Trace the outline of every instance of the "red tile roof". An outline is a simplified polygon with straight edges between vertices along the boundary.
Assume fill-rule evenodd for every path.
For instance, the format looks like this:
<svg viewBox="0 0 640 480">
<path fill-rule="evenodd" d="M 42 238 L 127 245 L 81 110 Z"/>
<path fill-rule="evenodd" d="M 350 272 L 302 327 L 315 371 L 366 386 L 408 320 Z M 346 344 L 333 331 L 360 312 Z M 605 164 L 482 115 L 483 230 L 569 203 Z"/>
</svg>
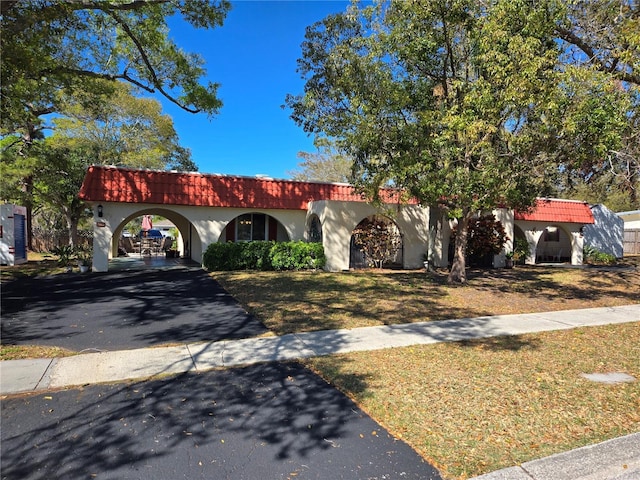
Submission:
<svg viewBox="0 0 640 480">
<path fill-rule="evenodd" d="M 564 223 L 595 224 L 594 217 L 588 204 L 584 202 L 568 200 L 552 199 L 537 199 L 535 206 L 531 211 L 525 212 L 515 211 L 514 216 L 516 220 L 538 221 L 550 223 Z"/>
<path fill-rule="evenodd" d="M 129 169 L 113 167 L 90 166 L 86 174 L 79 195 L 82 200 L 100 202 L 142 203 L 218 207 L 228 207 L 307 210 L 309 201 L 328 200 L 365 202 L 365 199 L 350 186 L 345 184 L 303 182 L 286 180 L 193 173 L 184 173 Z M 389 203 L 398 202 L 398 195 L 396 191 L 389 189 L 382 192 L 383 199 Z"/>
</svg>

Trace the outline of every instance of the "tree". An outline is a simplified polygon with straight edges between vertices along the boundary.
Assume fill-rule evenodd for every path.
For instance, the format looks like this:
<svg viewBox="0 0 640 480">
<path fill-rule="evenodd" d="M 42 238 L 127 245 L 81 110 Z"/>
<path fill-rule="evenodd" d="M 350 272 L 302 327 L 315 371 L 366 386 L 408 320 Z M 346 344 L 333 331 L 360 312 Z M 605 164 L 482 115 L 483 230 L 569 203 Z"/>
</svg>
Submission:
<svg viewBox="0 0 640 480">
<path fill-rule="evenodd" d="M 349 158 L 337 151 L 336 147 L 325 139 L 317 139 L 315 143 L 318 151 L 313 153 L 307 152 L 299 152 L 298 157 L 303 161 L 298 164 L 299 169 L 289 172 L 293 180 L 348 183 L 350 179 L 352 166 L 353 162 Z"/>
<path fill-rule="evenodd" d="M 361 9 L 354 6 L 345 13 L 331 16 L 308 28 L 298 69 L 306 81 L 303 96 L 287 96 L 287 104 L 293 109 L 292 118 L 308 132 L 335 138 L 339 148 L 354 158 L 356 185 L 374 200 L 381 186 L 391 184 L 428 205 L 440 205 L 458 224 L 453 265 L 449 277 L 450 282 L 466 282 L 465 261 L 469 222 L 478 213 L 501 206 L 523 208 L 532 204 L 536 196 L 549 190 L 554 164 L 545 151 L 545 115 L 556 100 L 558 45 L 553 41 L 554 13 L 542 4 L 537 6 L 525 1 L 503 1 L 487 2 L 435 0 L 425 1 L 380 3 Z"/>
<path fill-rule="evenodd" d="M 213 83 L 201 84 L 205 72 L 202 59 L 197 55 L 184 52 L 168 36 L 167 19 L 178 14 L 195 28 L 213 28 L 221 25 L 230 7 L 228 0 L 188 0 L 177 2 L 170 0 L 129 0 L 125 1 L 91 0 L 58 0 L 53 2 L 36 0 L 2 0 L 0 4 L 1 51 L 0 64 L 0 135 L 12 137 L 12 147 L 18 147 L 22 160 L 2 167 L 3 171 L 17 171 L 30 155 L 27 151 L 33 143 L 44 136 L 43 132 L 52 127 L 44 120 L 62 111 L 61 99 L 77 95 L 85 105 L 94 105 L 98 99 L 116 91 L 116 82 L 126 82 L 147 93 L 159 94 L 188 112 L 215 115 L 223 105 L 217 95 L 218 84 Z M 31 249 L 31 228 L 33 180 L 30 175 L 19 180 L 26 197 L 28 245 Z M 187 157 L 187 152 L 183 149 L 175 155 L 178 163 Z M 15 154 L 2 150 L 3 162 Z"/>
<path fill-rule="evenodd" d="M 73 246 L 77 245 L 78 224 L 87 214 L 87 205 L 78 199 L 79 193 L 88 165 L 114 165 L 160 169 L 169 168 L 192 171 L 197 169 L 190 156 L 190 152 L 180 146 L 171 118 L 161 114 L 161 106 L 156 100 L 136 98 L 130 94 L 130 87 L 123 84 L 115 86 L 115 94 L 109 97 L 109 101 L 99 101 L 94 105 L 85 105 L 74 97 L 59 100 L 64 115 L 54 119 L 54 135 L 35 141 L 28 150 L 20 149 L 20 142 L 14 142 L 4 151 L 2 164 L 2 194 L 5 199 L 17 199 L 38 209 L 58 212 L 69 230 L 69 243 Z M 24 178 L 30 178 L 30 190 L 24 187 Z"/>
<path fill-rule="evenodd" d="M 143 1 L 65 0 L 46 2 L 35 0 L 5 0 L 0 3 L 0 25 L 3 32 L 0 45 L 2 52 L 1 66 L 0 113 L 3 134 L 23 131 L 28 143 L 33 130 L 39 128 L 41 116 L 58 111 L 59 91 L 103 94 L 110 85 L 102 80 L 127 82 L 148 93 L 157 93 L 189 112 L 204 112 L 211 115 L 219 110 L 221 103 L 217 96 L 218 85 L 213 83 L 203 85 L 199 82 L 205 73 L 201 57 L 182 51 L 168 36 L 167 19 L 179 14 L 195 28 L 212 28 L 221 25 L 230 7 L 228 0 L 188 0 L 177 2 L 170 0 Z"/>
<path fill-rule="evenodd" d="M 54 120 L 55 136 L 69 146 L 92 150 L 96 154 L 92 161 L 95 165 L 113 165 L 154 169 L 173 169 L 183 171 L 198 171 L 197 167 L 191 158 L 190 151 L 179 145 L 179 139 L 170 116 L 162 114 L 160 103 L 152 99 L 134 97 L 130 86 L 121 83 L 115 85 L 112 93 L 97 96 L 94 104 L 87 104 L 76 96 L 69 97 L 60 102 L 64 115 Z"/>
<path fill-rule="evenodd" d="M 583 97 L 590 100 L 589 108 L 598 109 L 603 113 L 611 109 L 610 99 L 614 95 L 619 98 L 626 97 L 622 102 L 625 107 L 622 119 L 618 111 L 611 117 L 623 124 L 619 143 L 606 151 L 587 159 L 583 157 L 563 163 L 563 170 L 566 175 L 566 190 L 570 195 L 581 194 L 586 197 L 594 197 L 631 208 L 640 208 L 638 190 L 640 182 L 640 111 L 640 4 L 635 1 L 591 1 L 580 2 L 563 2 L 559 4 L 565 13 L 556 24 L 555 31 L 564 53 L 563 62 L 581 71 L 583 78 L 591 77 L 590 85 Z M 585 125 L 584 132 L 595 131 L 593 126 Z M 606 190 L 610 190 L 611 195 L 602 196 Z M 603 93 L 610 98 L 603 98 Z"/>
<path fill-rule="evenodd" d="M 491 265 L 494 256 L 501 252 L 507 239 L 506 233 L 501 222 L 497 220 L 493 214 L 487 214 L 474 217 L 470 220 L 468 228 L 468 238 L 467 257 L 470 262 L 481 265 L 485 263 Z M 453 228 L 452 235 L 453 239 L 457 234 L 457 229 Z"/>
</svg>

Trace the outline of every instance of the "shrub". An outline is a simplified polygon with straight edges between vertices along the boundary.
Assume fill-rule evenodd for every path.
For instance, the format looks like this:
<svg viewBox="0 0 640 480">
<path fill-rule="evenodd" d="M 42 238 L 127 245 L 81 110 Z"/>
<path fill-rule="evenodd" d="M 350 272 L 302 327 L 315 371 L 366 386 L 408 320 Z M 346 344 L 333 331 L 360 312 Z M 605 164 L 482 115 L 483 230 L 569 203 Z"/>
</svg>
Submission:
<svg viewBox="0 0 640 480">
<path fill-rule="evenodd" d="M 583 248 L 583 252 L 584 258 L 587 263 L 594 264 L 614 264 L 616 261 L 616 256 L 600 251 L 593 247 L 588 245 Z"/>
<path fill-rule="evenodd" d="M 203 256 L 203 265 L 207 270 L 214 271 L 243 270 L 294 270 L 322 268 L 326 262 L 322 245 L 318 243 L 292 242 L 253 241 L 251 242 L 243 242 L 213 243 L 208 246 Z"/>
<path fill-rule="evenodd" d="M 240 255 L 242 244 L 229 242 L 230 243 L 213 243 L 208 246 L 203 256 L 203 266 L 207 269 L 212 271 L 217 270 L 236 270 L 240 269 Z"/>
<path fill-rule="evenodd" d="M 318 269 L 324 267 L 326 260 L 322 244 L 314 242 L 310 243 L 300 241 L 295 242 L 286 242 L 276 243 L 271 250 L 271 261 L 272 265 L 275 270 L 291 270 Z"/>
<path fill-rule="evenodd" d="M 402 246 L 402 238 L 395 224 L 387 220 L 379 218 L 375 218 L 362 223 L 355 228 L 353 232 L 355 246 L 363 253 L 369 264 L 382 269 L 385 262 L 392 260 Z"/>
<path fill-rule="evenodd" d="M 69 265 L 75 253 L 75 249 L 69 245 L 61 245 L 63 246 L 58 246 L 52 249 L 50 252 L 59 257 L 58 262 L 59 266 L 65 267 Z"/>
<path fill-rule="evenodd" d="M 481 215 L 470 220 L 468 227 L 467 260 L 470 265 L 491 266 L 493 257 L 501 252 L 507 238 L 504 226 L 493 214 Z M 457 232 L 457 228 L 453 228 L 451 237 L 450 248 L 454 245 Z M 450 256 L 452 259 L 452 250 Z"/>
<path fill-rule="evenodd" d="M 240 253 L 239 269 L 264 270 L 272 270 L 270 255 L 271 250 L 275 244 L 275 242 L 267 241 L 253 241 L 245 243 L 239 243 L 242 247 Z"/>
<path fill-rule="evenodd" d="M 519 263 L 524 263 L 525 259 L 526 259 L 530 252 L 530 248 L 528 243 L 526 239 L 521 238 L 517 238 L 514 240 L 513 253 L 513 258 L 514 262 Z"/>
</svg>

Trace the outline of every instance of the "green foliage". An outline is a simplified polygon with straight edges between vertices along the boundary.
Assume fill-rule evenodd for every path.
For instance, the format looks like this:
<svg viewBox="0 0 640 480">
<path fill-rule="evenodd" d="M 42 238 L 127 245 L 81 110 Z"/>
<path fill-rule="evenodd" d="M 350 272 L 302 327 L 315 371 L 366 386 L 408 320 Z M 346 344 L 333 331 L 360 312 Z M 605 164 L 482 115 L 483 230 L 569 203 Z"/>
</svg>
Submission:
<svg viewBox="0 0 640 480">
<path fill-rule="evenodd" d="M 294 120 L 309 133 L 330 137 L 354 162 L 355 185 L 375 199 L 380 187 L 390 183 L 406 190 L 425 205 L 440 206 L 462 226 L 449 281 L 465 281 L 466 222 L 478 211 L 488 211 L 500 205 L 510 208 L 527 208 L 537 196 L 547 196 L 558 183 L 558 176 L 580 171 L 587 176 L 601 172 L 603 163 L 614 156 L 618 162 L 625 147 L 639 143 L 630 125 L 638 106 L 638 92 L 615 80 L 636 81 L 638 61 L 637 13 L 633 7 L 613 8 L 605 2 L 590 2 L 584 17 L 596 23 L 587 25 L 578 14 L 584 2 L 504 0 L 489 2 L 436 0 L 408 2 L 375 2 L 364 7 L 354 4 L 346 13 L 330 16 L 308 28 L 298 69 L 306 83 L 303 95 L 286 97 Z M 572 66 L 566 43 L 558 41 L 559 36 L 577 48 L 591 45 L 608 58 L 595 65 Z M 606 7 L 604 20 L 598 13 L 601 4 Z M 581 57 L 595 58 L 585 50 Z M 593 25 L 594 37 L 587 35 Z"/>
<path fill-rule="evenodd" d="M 515 262 L 523 262 L 528 256 L 530 252 L 530 247 L 526 239 L 520 238 L 516 238 L 513 243 L 514 243 L 513 248 L 513 253 L 512 257 Z"/>
<path fill-rule="evenodd" d="M 615 264 L 617 259 L 614 255 L 608 253 L 602 252 L 591 246 L 586 245 L 583 250 L 584 259 L 588 264 L 606 265 Z"/>
<path fill-rule="evenodd" d="M 318 138 L 313 142 L 317 148 L 317 152 L 299 152 L 297 156 L 301 161 L 298 165 L 298 169 L 290 172 L 288 172 L 293 180 L 348 183 L 350 179 L 353 161 L 338 151 L 334 144 L 323 138 Z"/>
<path fill-rule="evenodd" d="M 50 252 L 59 257 L 58 260 L 58 265 L 62 267 L 67 267 L 70 263 L 75 254 L 75 250 L 73 246 L 69 245 L 65 245 L 61 246 L 57 246 Z"/>
<path fill-rule="evenodd" d="M 525 2 L 496 2 L 487 7 L 469 0 L 458 2 L 377 2 L 372 6 L 329 17 L 308 29 L 298 69 L 306 80 L 304 96 L 288 96 L 287 101 L 293 111 L 292 118 L 308 132 L 335 138 L 338 148 L 354 159 L 354 179 L 357 187 L 375 199 L 381 187 L 390 183 L 406 190 L 425 205 L 439 205 L 463 224 L 476 212 L 490 210 L 499 205 L 510 207 L 527 206 L 548 187 L 553 164 L 538 154 L 547 140 L 537 130 L 556 84 L 558 50 L 552 39 L 553 23 L 546 10 Z M 463 232 L 460 247 L 456 249 L 456 261 L 463 266 L 452 271 L 452 275 L 464 272 L 464 246 L 466 239 Z"/>
<path fill-rule="evenodd" d="M 216 242 L 209 245 L 206 250 L 203 256 L 203 265 L 207 270 L 214 271 L 239 270 L 245 268 L 241 265 L 240 258 L 243 246 L 242 243 L 227 242 L 227 243 Z"/>
<path fill-rule="evenodd" d="M 162 106 L 157 100 L 146 98 L 136 98 L 131 87 L 125 84 L 115 84 L 108 94 L 94 95 L 94 102 L 88 105 L 83 100 L 73 96 L 64 96 L 61 101 L 61 116 L 54 120 L 54 132 L 59 141 L 72 148 L 83 148 L 92 152 L 92 163 L 99 165 L 115 165 L 138 168 L 163 169 L 167 168 L 180 170 L 194 171 L 198 169 L 190 158 L 190 152 L 179 146 L 179 140 L 170 116 L 162 114 Z"/>
<path fill-rule="evenodd" d="M 353 233 L 355 245 L 360 249 L 371 266 L 382 268 L 385 262 L 392 260 L 399 250 L 402 244 L 402 239 L 400 233 L 394 223 L 387 219 L 375 217 L 362 222 L 354 229 Z"/>
<path fill-rule="evenodd" d="M 279 242 L 274 245 L 270 253 L 271 263 L 274 270 L 294 270 L 317 269 L 323 268 L 326 262 L 323 247 L 321 243 L 313 242 L 309 243 L 300 241 L 294 242 Z"/>
<path fill-rule="evenodd" d="M 83 93 L 88 100 L 93 92 L 104 92 L 104 84 L 98 80 L 129 82 L 147 93 L 159 94 L 190 113 L 202 111 L 211 115 L 217 113 L 222 104 L 217 95 L 218 84 L 200 82 L 206 73 L 200 56 L 182 51 L 169 36 L 168 20 L 179 15 L 196 28 L 213 28 L 221 25 L 231 5 L 227 0 L 130 2 L 89 0 L 80 2 L 1 1 L 0 26 L 2 30 L 1 89 L 1 106 L 2 132 L 15 132 L 28 123 L 37 124 L 41 115 L 58 111 L 57 96 L 60 91 Z"/>
<path fill-rule="evenodd" d="M 208 246 L 203 256 L 203 264 L 206 269 L 213 271 L 240 270 L 291 270 L 318 269 L 323 267 L 326 262 L 322 245 L 317 243 L 294 242 L 251 241 L 253 242 L 241 242 L 213 243 Z"/>
</svg>

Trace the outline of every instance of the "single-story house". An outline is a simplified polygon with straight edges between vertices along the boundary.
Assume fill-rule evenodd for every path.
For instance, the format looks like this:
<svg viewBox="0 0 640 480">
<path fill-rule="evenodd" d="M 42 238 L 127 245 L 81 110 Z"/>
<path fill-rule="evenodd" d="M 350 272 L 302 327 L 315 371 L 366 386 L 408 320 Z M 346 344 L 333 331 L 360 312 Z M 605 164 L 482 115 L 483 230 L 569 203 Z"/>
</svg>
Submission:
<svg viewBox="0 0 640 480">
<path fill-rule="evenodd" d="M 402 202 L 397 191 L 389 188 L 381 192 L 383 203 L 378 207 L 371 205 L 348 184 L 312 182 L 194 173 L 186 173 L 93 166 L 88 169 L 79 196 L 91 205 L 94 212 L 94 244 L 93 271 L 107 271 L 109 258 L 117 256 L 119 239 L 125 225 L 134 218 L 148 214 L 160 215 L 172 222 L 179 231 L 178 248 L 182 256 L 201 262 L 202 256 L 208 245 L 215 242 L 258 240 L 301 240 L 322 242 L 327 259 L 326 270 L 341 271 L 358 266 L 358 252 L 353 243 L 353 232 L 360 223 L 381 216 L 394 223 L 401 235 L 402 245 L 395 262 L 404 269 L 422 268 L 425 257 L 436 267 L 447 267 L 447 255 L 452 225 L 441 209 L 419 205 L 416 201 Z M 533 210 L 526 212 L 515 212 L 505 209 L 496 209 L 493 213 L 501 220 L 510 239 L 521 237 L 527 240 L 531 248 L 527 263 L 543 261 L 569 261 L 573 264 L 582 264 L 583 226 L 594 222 L 591 210 L 584 202 L 540 198 Z M 504 266 L 504 253 L 494 258 L 494 267 Z M 505 248 L 512 249 L 511 240 Z"/>
</svg>

